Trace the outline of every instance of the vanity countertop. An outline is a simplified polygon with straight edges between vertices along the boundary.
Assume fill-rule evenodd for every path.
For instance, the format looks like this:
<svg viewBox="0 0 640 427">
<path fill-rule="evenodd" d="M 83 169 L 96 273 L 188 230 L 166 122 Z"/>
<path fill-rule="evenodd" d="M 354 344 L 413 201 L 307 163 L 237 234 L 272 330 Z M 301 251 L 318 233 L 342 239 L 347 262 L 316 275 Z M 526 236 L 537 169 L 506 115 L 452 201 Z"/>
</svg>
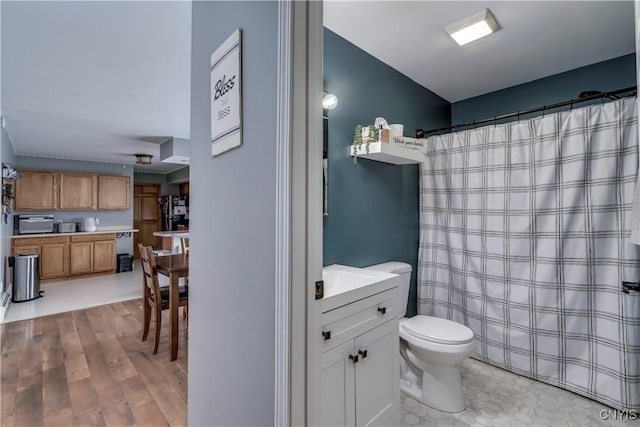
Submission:
<svg viewBox="0 0 640 427">
<path fill-rule="evenodd" d="M 362 268 L 351 267 L 337 264 L 334 264 L 323 268 L 322 276 L 324 284 L 324 295 L 322 301 L 322 311 L 323 313 L 353 302 L 390 289 L 399 286 L 400 282 L 400 275 Z"/>
</svg>

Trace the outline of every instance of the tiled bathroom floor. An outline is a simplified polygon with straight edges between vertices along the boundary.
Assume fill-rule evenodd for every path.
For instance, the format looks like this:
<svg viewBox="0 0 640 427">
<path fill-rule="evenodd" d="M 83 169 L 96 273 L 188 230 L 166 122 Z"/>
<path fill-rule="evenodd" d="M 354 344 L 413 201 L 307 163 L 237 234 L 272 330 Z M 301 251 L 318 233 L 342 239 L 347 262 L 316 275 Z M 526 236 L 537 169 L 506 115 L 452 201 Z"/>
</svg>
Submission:
<svg viewBox="0 0 640 427">
<path fill-rule="evenodd" d="M 582 427 L 587 426 L 632 426 L 636 427 L 640 425 L 640 410 L 634 419 L 615 420 L 616 411 L 604 405 L 559 388 L 513 374 L 476 360 L 469 358 L 464 363 L 462 369 L 462 378 L 465 395 L 467 399 L 467 410 L 458 414 L 449 414 L 425 406 L 405 395 L 401 395 L 401 414 L 404 426 L 412 426 L 416 425 L 441 427 L 486 426 L 547 426 L 551 427 L 560 426 Z M 604 418 L 609 415 L 608 421 L 600 416 L 602 410 L 609 412 L 603 413 Z"/>
</svg>

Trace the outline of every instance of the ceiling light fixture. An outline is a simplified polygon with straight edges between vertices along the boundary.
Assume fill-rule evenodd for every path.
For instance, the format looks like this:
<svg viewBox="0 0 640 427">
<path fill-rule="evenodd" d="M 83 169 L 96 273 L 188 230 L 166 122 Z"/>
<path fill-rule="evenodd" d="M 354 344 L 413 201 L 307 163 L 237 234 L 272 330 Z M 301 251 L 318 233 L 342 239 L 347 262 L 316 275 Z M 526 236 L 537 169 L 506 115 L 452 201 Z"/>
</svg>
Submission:
<svg viewBox="0 0 640 427">
<path fill-rule="evenodd" d="M 336 95 L 330 93 L 326 93 L 323 98 L 322 103 L 323 109 L 333 109 L 337 107 L 338 103 L 338 99 Z"/>
<path fill-rule="evenodd" d="M 445 29 L 448 34 L 455 40 L 457 44 L 461 46 L 486 36 L 498 30 L 499 27 L 495 19 L 488 8 L 469 16 L 455 23 L 448 25 Z"/>
<path fill-rule="evenodd" d="M 151 164 L 151 158 L 153 157 L 152 155 L 144 154 L 135 154 L 136 159 L 136 163 L 146 165 Z"/>
</svg>

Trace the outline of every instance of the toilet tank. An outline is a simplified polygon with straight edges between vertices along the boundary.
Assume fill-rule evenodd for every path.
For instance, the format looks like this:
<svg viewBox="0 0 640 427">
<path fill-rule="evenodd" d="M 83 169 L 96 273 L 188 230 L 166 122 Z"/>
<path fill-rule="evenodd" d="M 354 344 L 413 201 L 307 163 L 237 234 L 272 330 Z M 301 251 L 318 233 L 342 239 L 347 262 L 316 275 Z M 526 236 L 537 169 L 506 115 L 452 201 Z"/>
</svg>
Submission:
<svg viewBox="0 0 640 427">
<path fill-rule="evenodd" d="M 399 288 L 400 294 L 400 298 L 398 302 L 399 307 L 397 307 L 400 317 L 405 317 L 408 300 L 412 267 L 411 265 L 403 262 L 392 261 L 374 265 L 365 268 L 390 273 L 401 275 L 400 280 L 401 280 Z"/>
</svg>

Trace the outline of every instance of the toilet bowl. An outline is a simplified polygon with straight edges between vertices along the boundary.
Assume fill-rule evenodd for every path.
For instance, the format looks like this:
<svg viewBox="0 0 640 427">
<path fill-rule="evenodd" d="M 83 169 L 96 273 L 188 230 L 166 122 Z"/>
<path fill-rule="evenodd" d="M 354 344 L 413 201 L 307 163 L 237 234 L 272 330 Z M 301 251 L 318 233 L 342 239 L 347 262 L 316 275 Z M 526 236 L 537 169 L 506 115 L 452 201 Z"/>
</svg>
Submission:
<svg viewBox="0 0 640 427">
<path fill-rule="evenodd" d="M 463 362 L 474 350 L 473 333 L 470 329 L 463 325 L 441 318 L 420 315 L 415 317 L 401 319 L 399 328 L 401 357 L 404 361 L 400 367 L 400 387 L 403 392 L 426 405 L 445 412 L 462 412 L 465 408 L 465 401 L 463 393 L 460 372 L 460 367 Z"/>
<path fill-rule="evenodd" d="M 464 325 L 445 319 L 428 316 L 419 315 L 411 318 L 401 318 L 399 322 L 400 350 L 400 388 L 403 393 L 428 406 L 446 412 L 462 412 L 465 408 L 465 401 L 463 393 L 460 372 L 460 367 L 464 360 L 474 351 L 474 332 Z M 406 314 L 411 273 L 411 265 L 399 262 L 389 262 L 368 267 L 368 268 L 401 275 L 400 296 L 397 309 L 402 317 Z"/>
</svg>

